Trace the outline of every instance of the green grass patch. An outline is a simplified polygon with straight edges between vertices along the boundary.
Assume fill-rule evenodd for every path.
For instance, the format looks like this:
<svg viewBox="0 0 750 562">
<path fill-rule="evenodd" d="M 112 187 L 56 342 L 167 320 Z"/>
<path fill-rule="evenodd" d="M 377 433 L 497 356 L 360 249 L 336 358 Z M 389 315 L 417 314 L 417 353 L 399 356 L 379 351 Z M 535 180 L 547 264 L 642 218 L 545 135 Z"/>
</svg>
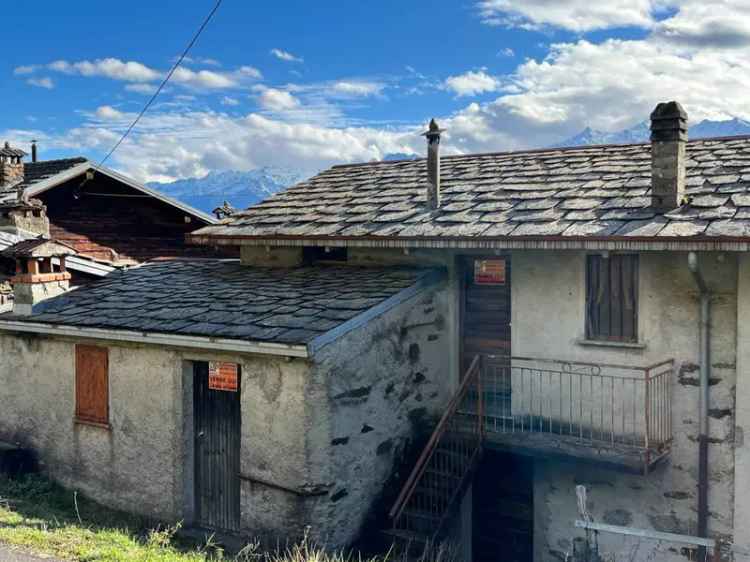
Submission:
<svg viewBox="0 0 750 562">
<path fill-rule="evenodd" d="M 137 516 L 110 509 L 36 475 L 13 480 L 0 474 L 0 542 L 18 547 L 31 553 L 42 554 L 77 562 L 211 562 L 219 561 L 250 562 L 455 562 L 454 551 L 443 546 L 427 550 L 419 557 L 393 556 L 365 557 L 356 552 L 329 552 L 305 540 L 295 544 L 264 551 L 257 542 L 249 544 L 237 554 L 228 556 L 212 538 L 201 544 L 181 538 L 178 534 L 179 526 L 167 527 Z"/>
<path fill-rule="evenodd" d="M 30 552 L 50 555 L 69 560 L 85 562 L 201 562 L 226 558 L 221 550 L 213 544 L 199 545 L 181 540 L 176 535 L 177 527 L 162 527 L 142 518 L 106 508 L 90 500 L 38 476 L 29 476 L 15 481 L 0 475 L 0 542 L 20 547 Z"/>
</svg>

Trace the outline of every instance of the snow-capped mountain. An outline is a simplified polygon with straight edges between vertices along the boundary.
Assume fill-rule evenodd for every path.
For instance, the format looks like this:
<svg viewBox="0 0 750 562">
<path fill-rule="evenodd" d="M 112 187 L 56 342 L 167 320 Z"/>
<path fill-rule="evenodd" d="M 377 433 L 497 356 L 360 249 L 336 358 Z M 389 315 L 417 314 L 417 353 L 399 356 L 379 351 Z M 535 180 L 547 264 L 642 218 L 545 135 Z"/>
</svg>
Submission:
<svg viewBox="0 0 750 562">
<path fill-rule="evenodd" d="M 201 178 L 188 178 L 169 183 L 154 182 L 149 184 L 163 193 L 208 213 L 220 206 L 226 201 L 236 208 L 245 208 L 266 198 L 271 195 L 304 179 L 302 174 L 292 170 L 270 167 L 265 167 L 246 172 L 234 171 L 213 171 Z"/>
<path fill-rule="evenodd" d="M 215 209 L 227 201 L 235 208 L 243 209 L 264 199 L 271 195 L 305 179 L 310 175 L 298 171 L 273 167 L 265 167 L 246 172 L 236 171 L 213 171 L 201 178 L 187 178 L 168 183 L 154 182 L 147 184 L 161 192 L 210 214 Z M 415 159 L 418 155 L 402 153 L 392 153 L 384 156 L 384 160 L 392 160 Z"/>
<path fill-rule="evenodd" d="M 649 121 L 643 121 L 633 127 L 615 132 L 608 132 L 595 130 L 588 127 L 576 135 L 551 146 L 553 147 L 582 146 L 602 144 L 622 144 L 649 141 Z M 704 120 L 694 125 L 689 127 L 688 135 L 690 139 L 713 137 L 730 136 L 750 134 L 750 122 L 737 118 L 729 120 L 719 121 Z"/>
</svg>

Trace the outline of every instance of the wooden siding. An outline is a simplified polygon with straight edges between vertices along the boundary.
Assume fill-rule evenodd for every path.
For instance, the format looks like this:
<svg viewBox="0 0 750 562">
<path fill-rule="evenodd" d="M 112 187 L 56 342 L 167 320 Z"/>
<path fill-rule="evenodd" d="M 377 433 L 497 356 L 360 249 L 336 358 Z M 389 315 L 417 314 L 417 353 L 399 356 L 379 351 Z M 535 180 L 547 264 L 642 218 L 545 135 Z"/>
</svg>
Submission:
<svg viewBox="0 0 750 562">
<path fill-rule="evenodd" d="M 190 216 L 190 222 L 186 222 L 186 213 L 150 196 L 135 190 L 113 179 L 98 175 L 94 179 L 82 184 L 82 178 L 76 178 L 38 196 L 47 206 L 51 237 L 74 247 L 79 253 L 95 259 L 116 263 L 120 261 L 139 262 L 155 258 L 188 256 L 197 257 L 224 257 L 236 255 L 236 251 L 216 250 L 210 247 L 203 247 L 187 244 L 185 238 L 186 234 L 205 225 L 205 221 Z"/>
</svg>

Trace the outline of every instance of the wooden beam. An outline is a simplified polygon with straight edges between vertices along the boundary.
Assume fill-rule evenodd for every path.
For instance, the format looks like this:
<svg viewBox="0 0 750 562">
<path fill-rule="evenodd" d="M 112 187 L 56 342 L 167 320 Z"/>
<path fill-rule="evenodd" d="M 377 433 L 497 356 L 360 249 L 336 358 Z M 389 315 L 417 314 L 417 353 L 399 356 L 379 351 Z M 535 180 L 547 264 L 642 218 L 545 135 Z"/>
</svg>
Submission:
<svg viewBox="0 0 750 562">
<path fill-rule="evenodd" d="M 620 526 L 576 520 L 575 527 L 580 528 L 597 531 L 607 532 L 655 540 L 686 544 L 711 548 L 716 548 L 716 541 L 712 539 L 680 534 L 660 532 L 651 530 Z"/>
</svg>

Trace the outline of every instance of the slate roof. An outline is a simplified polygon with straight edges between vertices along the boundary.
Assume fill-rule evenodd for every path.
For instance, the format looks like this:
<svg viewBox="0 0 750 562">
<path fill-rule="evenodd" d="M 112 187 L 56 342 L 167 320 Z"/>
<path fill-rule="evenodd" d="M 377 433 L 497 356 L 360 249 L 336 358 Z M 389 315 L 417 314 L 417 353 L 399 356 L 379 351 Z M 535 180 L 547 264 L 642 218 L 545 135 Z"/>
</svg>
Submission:
<svg viewBox="0 0 750 562">
<path fill-rule="evenodd" d="M 77 326 L 154 332 L 291 344 L 305 344 L 417 283 L 435 270 L 414 268 L 361 268 L 349 266 L 313 266 L 290 269 L 274 268 L 255 268 L 241 265 L 236 261 L 204 260 L 178 261 L 151 262 L 123 272 L 114 272 L 101 281 L 42 302 L 34 309 L 40 311 L 30 316 L 1 315 L 0 319 Z"/>
<path fill-rule="evenodd" d="M 25 257 L 73 255 L 77 253 L 75 249 L 71 246 L 62 242 L 39 236 L 39 237 L 22 240 L 0 251 L 0 256 L 7 257 Z M 49 245 L 49 248 L 41 254 L 37 253 L 42 246 Z"/>
<path fill-rule="evenodd" d="M 24 163 L 24 180 L 20 185 L 26 187 L 55 175 L 80 164 L 85 163 L 88 159 L 81 157 L 42 161 L 30 163 Z M 15 193 L 19 185 L 17 184 L 5 191 Z"/>
<path fill-rule="evenodd" d="M 225 237 L 270 239 L 288 237 L 313 238 L 422 238 L 515 239 L 539 237 L 572 238 L 630 238 L 665 239 L 693 237 L 717 237 L 750 238 L 750 136 L 688 141 L 687 150 L 687 204 L 663 215 L 650 209 L 650 144 L 614 145 L 441 157 L 441 208 L 432 212 L 425 205 L 426 168 L 425 159 L 336 166 L 211 226 L 204 227 L 191 235 L 194 241 L 207 242 Z"/>
</svg>

